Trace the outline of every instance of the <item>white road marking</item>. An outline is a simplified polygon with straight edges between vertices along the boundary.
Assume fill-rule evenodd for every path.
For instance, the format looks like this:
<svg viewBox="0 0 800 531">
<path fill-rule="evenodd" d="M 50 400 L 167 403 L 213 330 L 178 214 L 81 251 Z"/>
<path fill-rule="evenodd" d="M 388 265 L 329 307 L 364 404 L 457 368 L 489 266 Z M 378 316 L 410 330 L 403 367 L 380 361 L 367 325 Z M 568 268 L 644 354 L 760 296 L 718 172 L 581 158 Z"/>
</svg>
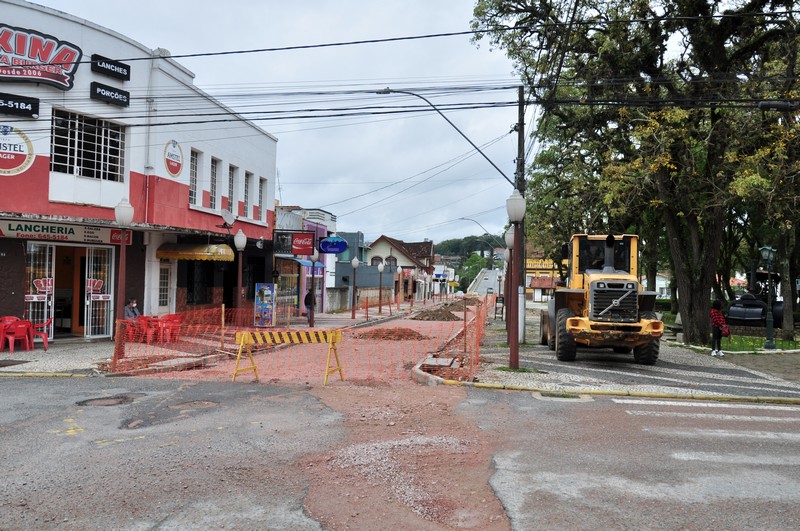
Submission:
<svg viewBox="0 0 800 531">
<path fill-rule="evenodd" d="M 782 417 L 755 416 L 694 413 L 670 412 L 630 410 L 625 410 L 629 415 L 638 416 L 680 418 L 714 420 L 739 421 L 765 422 L 788 423 L 800 422 L 800 418 Z"/>
<path fill-rule="evenodd" d="M 689 429 L 685 430 L 662 428 L 643 428 L 644 432 L 673 437 L 698 438 L 710 438 L 745 439 L 768 440 L 800 442 L 800 433 L 773 432 L 767 431 L 759 431 L 755 430 L 751 431 L 722 430 L 704 429 Z"/>
<path fill-rule="evenodd" d="M 677 452 L 672 454 L 673 459 L 688 461 L 696 461 L 743 465 L 767 465 L 790 466 L 800 466 L 800 457 L 757 455 L 735 454 L 725 454 L 706 452 Z"/>
<path fill-rule="evenodd" d="M 650 405 L 659 405 L 689 407 L 712 408 L 741 409 L 758 409 L 780 411 L 795 411 L 800 412 L 800 407 L 792 406 L 761 404 L 725 403 L 718 402 L 696 401 L 680 401 L 637 399 L 627 399 L 613 398 L 612 401 L 616 403 L 623 404 Z"/>
</svg>

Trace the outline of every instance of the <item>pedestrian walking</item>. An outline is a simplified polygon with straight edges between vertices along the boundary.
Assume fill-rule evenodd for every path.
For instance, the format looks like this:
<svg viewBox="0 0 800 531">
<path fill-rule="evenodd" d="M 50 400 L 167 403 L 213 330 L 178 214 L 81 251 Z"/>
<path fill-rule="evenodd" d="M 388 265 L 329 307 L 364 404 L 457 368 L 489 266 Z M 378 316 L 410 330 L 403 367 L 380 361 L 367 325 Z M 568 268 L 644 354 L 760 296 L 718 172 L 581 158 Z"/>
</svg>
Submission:
<svg viewBox="0 0 800 531">
<path fill-rule="evenodd" d="M 315 297 L 310 288 L 304 298 L 304 304 L 306 307 L 307 312 L 307 316 L 309 327 L 311 324 L 312 314 L 315 304 Z"/>
<path fill-rule="evenodd" d="M 721 310 L 721 302 L 718 300 L 713 300 L 712 307 L 710 314 L 712 328 L 711 347 L 711 353 L 712 357 L 725 357 L 721 347 L 721 338 L 729 336 L 729 331 L 725 317 Z"/>
</svg>

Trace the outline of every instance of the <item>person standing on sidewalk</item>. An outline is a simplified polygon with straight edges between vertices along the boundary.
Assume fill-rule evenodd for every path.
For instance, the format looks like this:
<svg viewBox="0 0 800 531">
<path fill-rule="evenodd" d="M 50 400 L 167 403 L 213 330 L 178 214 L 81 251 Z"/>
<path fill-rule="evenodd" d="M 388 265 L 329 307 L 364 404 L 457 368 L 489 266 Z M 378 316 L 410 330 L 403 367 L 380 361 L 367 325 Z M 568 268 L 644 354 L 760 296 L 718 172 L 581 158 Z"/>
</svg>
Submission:
<svg viewBox="0 0 800 531">
<path fill-rule="evenodd" d="M 311 324 L 311 320 L 312 314 L 315 304 L 315 297 L 311 290 L 309 289 L 304 299 L 304 304 L 306 307 L 307 312 L 307 316 L 309 327 Z"/>
<path fill-rule="evenodd" d="M 713 300 L 712 307 L 710 314 L 712 328 L 711 347 L 711 353 L 712 357 L 724 357 L 724 354 L 721 348 L 721 338 L 726 335 L 728 330 L 726 320 L 721 310 L 721 302 L 718 300 Z"/>
</svg>

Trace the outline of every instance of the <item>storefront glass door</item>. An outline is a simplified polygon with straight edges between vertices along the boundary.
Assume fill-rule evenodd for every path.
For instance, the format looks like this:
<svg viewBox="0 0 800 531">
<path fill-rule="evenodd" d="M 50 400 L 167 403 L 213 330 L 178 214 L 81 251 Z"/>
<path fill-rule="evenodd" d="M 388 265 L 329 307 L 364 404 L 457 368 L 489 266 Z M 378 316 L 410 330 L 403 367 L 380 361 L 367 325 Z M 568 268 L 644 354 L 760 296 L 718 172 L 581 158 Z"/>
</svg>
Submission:
<svg viewBox="0 0 800 531">
<path fill-rule="evenodd" d="M 111 336 L 113 330 L 112 309 L 114 300 L 112 294 L 112 253 L 110 248 L 88 247 L 86 254 L 85 303 L 84 311 L 85 335 L 89 337 Z"/>
<path fill-rule="evenodd" d="M 28 242 L 26 261 L 27 278 L 28 279 L 25 296 L 26 307 L 25 318 L 35 323 L 43 323 L 54 316 L 54 261 L 55 249 L 53 245 Z M 52 339 L 53 331 L 52 320 L 48 330 L 48 335 Z"/>
</svg>

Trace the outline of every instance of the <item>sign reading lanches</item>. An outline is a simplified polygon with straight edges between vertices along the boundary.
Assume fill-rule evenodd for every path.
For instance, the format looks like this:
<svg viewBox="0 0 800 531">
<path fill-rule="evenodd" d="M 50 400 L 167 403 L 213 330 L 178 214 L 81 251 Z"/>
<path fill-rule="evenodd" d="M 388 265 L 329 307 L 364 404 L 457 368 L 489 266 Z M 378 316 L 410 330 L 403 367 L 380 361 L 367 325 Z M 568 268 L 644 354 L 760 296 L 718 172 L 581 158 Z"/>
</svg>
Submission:
<svg viewBox="0 0 800 531">
<path fill-rule="evenodd" d="M 65 90 L 73 88 L 74 76 L 82 56 L 82 50 L 75 45 L 66 41 L 61 41 L 50 35 L 40 33 L 33 30 L 0 24 L 0 81 L 26 81 L 49 84 Z"/>
<path fill-rule="evenodd" d="M 94 53 L 91 57 L 91 71 L 102 74 L 110 77 L 125 81 L 129 81 L 131 77 L 130 74 L 130 65 L 110 59 Z"/>
</svg>

